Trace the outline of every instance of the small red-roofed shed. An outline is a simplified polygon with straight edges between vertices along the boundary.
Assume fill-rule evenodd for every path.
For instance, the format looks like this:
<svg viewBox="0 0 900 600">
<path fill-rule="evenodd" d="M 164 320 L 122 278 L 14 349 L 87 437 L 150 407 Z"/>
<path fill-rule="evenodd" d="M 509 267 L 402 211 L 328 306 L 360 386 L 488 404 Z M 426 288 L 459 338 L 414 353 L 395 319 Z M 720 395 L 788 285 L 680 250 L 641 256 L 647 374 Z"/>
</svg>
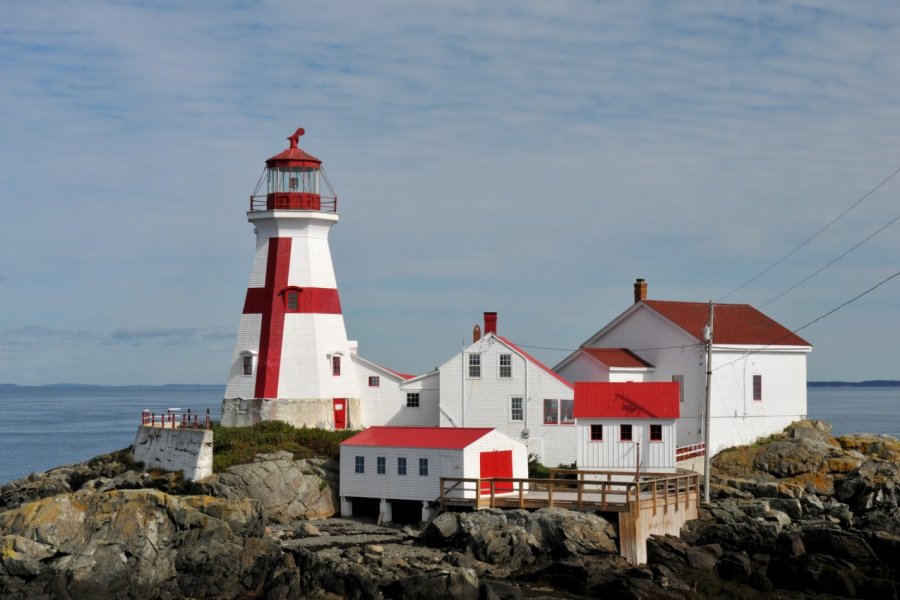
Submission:
<svg viewBox="0 0 900 600">
<path fill-rule="evenodd" d="M 372 427 L 341 443 L 340 474 L 341 512 L 344 517 L 353 515 L 353 498 L 374 498 L 380 500 L 380 516 L 383 521 L 392 521 L 391 501 L 422 501 L 422 519 L 426 520 L 430 513 L 430 504 L 440 498 L 440 477 L 480 479 L 485 478 L 528 478 L 527 448 L 521 443 L 491 428 L 389 427 Z M 494 493 L 511 493 L 513 488 L 511 482 L 494 482 Z M 467 485 L 459 494 L 461 498 L 474 498 L 477 490 L 474 485 Z M 483 482 L 481 492 L 490 493 L 490 482 Z"/>
<path fill-rule="evenodd" d="M 577 450 L 577 465 L 579 469 L 632 472 L 674 472 L 676 468 L 676 419 L 680 417 L 679 385 L 671 382 L 620 383 L 614 382 L 580 382 L 575 384 L 575 414 L 578 443 Z"/>
</svg>

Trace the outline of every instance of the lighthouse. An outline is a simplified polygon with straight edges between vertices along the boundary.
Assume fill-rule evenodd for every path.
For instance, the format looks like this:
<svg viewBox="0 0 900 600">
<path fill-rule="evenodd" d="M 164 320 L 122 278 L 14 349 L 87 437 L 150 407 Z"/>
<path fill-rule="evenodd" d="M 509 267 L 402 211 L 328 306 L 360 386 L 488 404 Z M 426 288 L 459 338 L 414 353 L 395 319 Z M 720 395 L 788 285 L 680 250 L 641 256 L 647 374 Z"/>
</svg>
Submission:
<svg viewBox="0 0 900 600">
<path fill-rule="evenodd" d="M 293 425 L 337 429 L 360 427 L 359 383 L 351 353 L 357 349 L 347 338 L 329 244 L 329 232 L 338 221 L 337 198 L 322 168 L 322 161 L 299 147 L 302 128 L 289 137 L 290 147 L 266 161 L 264 171 L 251 197 L 247 219 L 254 228 L 256 247 L 222 407 L 223 426 L 246 426 L 265 420 L 281 420 Z"/>
</svg>

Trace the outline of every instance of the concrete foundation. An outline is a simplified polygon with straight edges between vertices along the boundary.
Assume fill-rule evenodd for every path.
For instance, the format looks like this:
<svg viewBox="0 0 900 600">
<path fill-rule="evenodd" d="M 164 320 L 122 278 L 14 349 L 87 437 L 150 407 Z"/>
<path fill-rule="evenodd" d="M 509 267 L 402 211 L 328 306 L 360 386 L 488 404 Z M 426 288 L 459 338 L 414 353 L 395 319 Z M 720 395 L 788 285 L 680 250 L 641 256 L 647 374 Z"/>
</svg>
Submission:
<svg viewBox="0 0 900 600">
<path fill-rule="evenodd" d="M 140 426 L 135 437 L 132 455 L 134 460 L 144 463 L 146 469 L 158 469 L 171 472 L 181 471 L 185 479 L 197 481 L 213 474 L 213 431 L 204 429 L 192 429 L 168 428 L 149 426 Z"/>
<path fill-rule="evenodd" d="M 388 523 L 393 521 L 392 512 L 392 506 L 390 501 L 385 499 L 381 499 L 379 506 L 379 522 L 384 523 Z"/>
<path fill-rule="evenodd" d="M 353 517 L 352 500 L 345 497 L 341 497 L 340 502 L 340 513 L 342 517 Z"/>
<path fill-rule="evenodd" d="M 332 398 L 294 399 L 279 398 L 271 399 L 224 398 L 222 406 L 222 426 L 239 427 L 251 426 L 264 421 L 279 420 L 297 427 L 307 427 L 325 429 L 334 429 L 334 403 Z M 346 398 L 347 420 L 346 429 L 362 429 L 361 408 L 359 398 Z"/>
</svg>

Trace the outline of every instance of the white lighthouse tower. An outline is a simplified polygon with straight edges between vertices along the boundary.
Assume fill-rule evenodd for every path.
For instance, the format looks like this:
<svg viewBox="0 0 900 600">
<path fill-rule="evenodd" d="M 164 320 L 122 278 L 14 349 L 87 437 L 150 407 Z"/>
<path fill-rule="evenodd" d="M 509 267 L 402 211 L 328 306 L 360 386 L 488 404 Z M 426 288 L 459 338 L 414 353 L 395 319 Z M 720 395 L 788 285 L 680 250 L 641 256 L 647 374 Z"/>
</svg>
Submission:
<svg viewBox="0 0 900 600">
<path fill-rule="evenodd" d="M 347 338 L 328 240 L 330 230 L 339 220 L 336 197 L 321 167 L 321 161 L 298 147 L 299 138 L 305 133 L 301 127 L 289 138 L 291 147 L 267 160 L 265 170 L 250 200 L 250 209 L 247 215 L 256 235 L 256 250 L 222 408 L 222 423 L 227 426 L 246 426 L 265 420 L 281 420 L 299 426 L 341 429 L 360 426 L 359 384 L 351 354 L 355 347 Z M 260 193 L 263 182 L 267 188 L 264 195 Z"/>
</svg>

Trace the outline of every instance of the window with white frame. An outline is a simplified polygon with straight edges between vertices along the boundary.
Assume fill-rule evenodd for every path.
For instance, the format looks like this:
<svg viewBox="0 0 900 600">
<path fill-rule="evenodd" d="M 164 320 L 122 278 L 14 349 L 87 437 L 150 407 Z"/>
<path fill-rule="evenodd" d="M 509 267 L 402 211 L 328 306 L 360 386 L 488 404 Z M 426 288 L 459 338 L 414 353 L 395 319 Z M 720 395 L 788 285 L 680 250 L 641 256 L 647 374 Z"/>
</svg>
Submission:
<svg viewBox="0 0 900 600">
<path fill-rule="evenodd" d="M 499 354 L 499 378 L 512 378 L 512 354 Z"/>
<path fill-rule="evenodd" d="M 365 456 L 355 456 L 355 473 L 361 474 L 365 472 Z"/>
<path fill-rule="evenodd" d="M 523 421 L 524 417 L 524 406 L 523 397 L 510 397 L 510 421 Z"/>
<path fill-rule="evenodd" d="M 620 424 L 620 441 L 632 441 L 633 439 L 632 424 Z"/>
<path fill-rule="evenodd" d="M 468 355 L 468 376 L 471 378 L 480 378 L 481 374 L 481 354 L 477 353 L 472 353 Z"/>
<path fill-rule="evenodd" d="M 401 476 L 407 475 L 407 461 L 406 457 L 398 457 L 397 462 L 397 474 Z"/>
<path fill-rule="evenodd" d="M 406 396 L 407 397 L 406 406 L 410 408 L 418 408 L 420 405 L 420 396 L 419 392 L 408 392 Z"/>
<path fill-rule="evenodd" d="M 380 456 L 376 458 L 376 470 L 377 474 L 386 474 L 386 457 Z"/>
<path fill-rule="evenodd" d="M 679 384 L 679 398 L 680 402 L 684 402 L 684 375 L 672 375 L 672 382 L 675 382 Z"/>
<path fill-rule="evenodd" d="M 419 476 L 428 476 L 428 458 L 419 458 Z"/>
<path fill-rule="evenodd" d="M 557 399 L 544 399 L 544 415 L 543 424 L 559 424 L 559 403 Z"/>
<path fill-rule="evenodd" d="M 603 424 L 590 424 L 590 441 L 603 441 Z"/>
<path fill-rule="evenodd" d="M 650 441 L 663 441 L 663 433 L 661 424 L 650 424 Z"/>
<path fill-rule="evenodd" d="M 560 417 L 559 422 L 562 424 L 574 424 L 575 420 L 574 413 L 574 399 L 560 399 Z"/>
</svg>

